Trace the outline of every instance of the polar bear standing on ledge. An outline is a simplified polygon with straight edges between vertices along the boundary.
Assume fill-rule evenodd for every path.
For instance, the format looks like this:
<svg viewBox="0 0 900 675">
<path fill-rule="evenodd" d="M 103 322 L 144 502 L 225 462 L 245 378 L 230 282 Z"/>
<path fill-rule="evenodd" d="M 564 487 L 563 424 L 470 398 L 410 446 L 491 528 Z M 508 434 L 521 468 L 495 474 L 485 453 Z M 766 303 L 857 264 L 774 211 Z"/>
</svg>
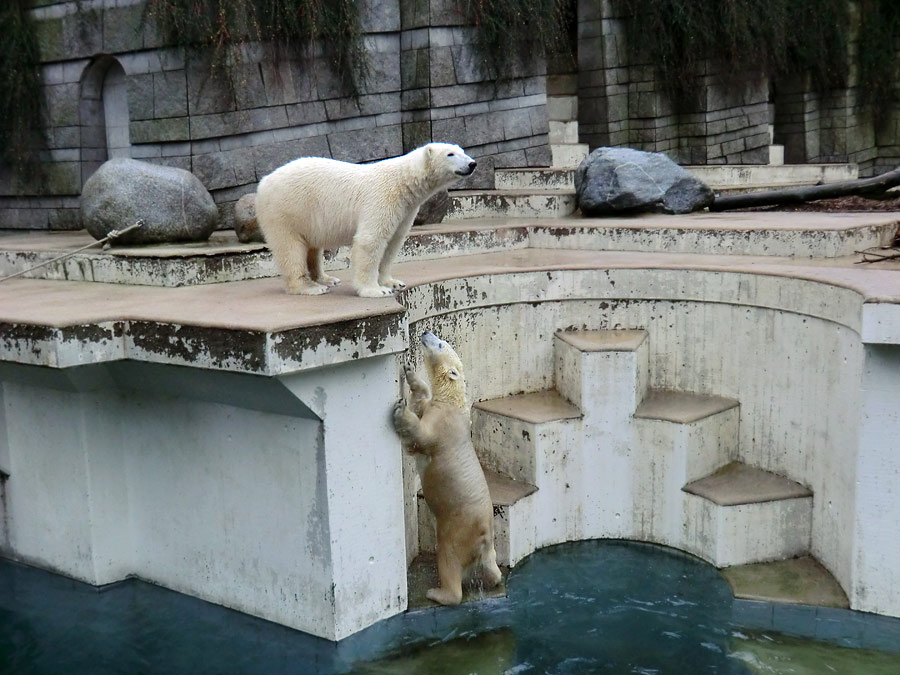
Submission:
<svg viewBox="0 0 900 675">
<path fill-rule="evenodd" d="M 323 267 L 324 250 L 352 243 L 351 264 L 356 292 L 363 297 L 386 297 L 406 285 L 390 276 L 392 263 L 408 233 L 419 208 L 431 195 L 474 171 L 476 164 L 459 146 L 445 143 L 429 143 L 405 155 L 369 164 L 354 164 L 326 158 L 311 157 L 293 160 L 264 177 L 258 185 L 256 204 L 257 221 L 290 293 L 314 295 L 324 293 L 340 280 L 325 273 Z"/>
<path fill-rule="evenodd" d="M 427 465 L 421 470 L 422 488 L 426 502 L 437 520 L 437 564 L 441 587 L 429 589 L 426 594 L 429 599 L 444 605 L 458 604 L 462 597 L 462 577 L 467 568 L 478 563 L 486 585 L 493 588 L 501 579 L 501 572 L 496 562 L 493 525 L 493 506 L 485 476 L 471 441 L 470 416 L 461 361 L 451 346 L 428 331 L 421 338 L 430 385 L 419 378 L 412 369 L 405 370 L 410 392 L 409 402 L 399 401 L 393 411 L 394 427 L 408 451 L 427 457 Z"/>
</svg>

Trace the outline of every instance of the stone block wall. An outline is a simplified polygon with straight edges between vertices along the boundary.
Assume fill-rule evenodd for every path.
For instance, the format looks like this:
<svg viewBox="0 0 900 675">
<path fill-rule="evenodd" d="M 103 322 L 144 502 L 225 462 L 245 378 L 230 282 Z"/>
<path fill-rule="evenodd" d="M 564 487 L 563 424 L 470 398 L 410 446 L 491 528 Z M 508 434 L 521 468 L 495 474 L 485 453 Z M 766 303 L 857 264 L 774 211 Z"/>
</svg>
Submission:
<svg viewBox="0 0 900 675">
<path fill-rule="evenodd" d="M 499 82 L 481 73 L 473 28 L 467 24 L 456 0 L 365 0 L 361 9 L 370 69 L 357 97 L 352 95 L 318 52 L 307 58 L 285 57 L 266 45 L 250 44 L 231 50 L 232 65 L 213 76 L 212 57 L 168 47 L 151 23 L 141 22 L 146 0 L 37 0 L 33 12 L 41 48 L 48 147 L 41 157 L 44 179 L 29 185 L 0 165 L 0 229 L 79 229 L 78 195 L 84 182 L 107 157 L 126 153 L 136 159 L 188 169 L 198 176 L 220 206 L 223 227 L 230 227 L 233 204 L 271 170 L 299 156 L 316 155 L 354 162 L 372 161 L 398 155 L 431 140 L 460 143 L 479 163 L 479 170 L 460 187 L 493 187 L 493 166 L 548 165 L 545 65 L 523 66 L 512 78 Z"/>
<path fill-rule="evenodd" d="M 582 141 L 592 146 L 627 146 L 650 151 L 664 152 L 681 164 L 764 163 L 768 162 L 768 91 L 766 82 L 749 82 L 737 92 L 726 89 L 710 63 L 698 83 L 699 103 L 695 110 L 676 114 L 649 59 L 641 60 L 628 49 L 625 20 L 617 3 L 610 1 L 578 0 L 579 127 Z"/>
<path fill-rule="evenodd" d="M 886 122 L 873 129 L 871 114 L 861 105 L 856 74 L 852 72 L 847 89 L 818 95 L 809 82 L 795 78 L 782 82 L 769 82 L 767 78 L 745 78 L 738 87 L 725 85 L 711 62 L 696 83 L 701 100 L 696 109 L 675 114 L 649 60 L 640 60 L 627 48 L 625 18 L 615 0 L 578 0 L 578 69 L 579 125 L 582 141 L 592 146 L 626 146 L 664 152 L 681 164 L 764 164 L 769 162 L 770 124 L 774 124 L 774 143 L 785 145 L 786 163 L 858 162 L 861 175 L 870 175 L 898 166 L 900 159 L 900 81 L 893 100 L 878 103 L 891 111 Z M 857 36 L 850 46 L 851 58 L 856 45 Z M 728 80 L 733 83 L 735 76 L 729 72 Z"/>
</svg>

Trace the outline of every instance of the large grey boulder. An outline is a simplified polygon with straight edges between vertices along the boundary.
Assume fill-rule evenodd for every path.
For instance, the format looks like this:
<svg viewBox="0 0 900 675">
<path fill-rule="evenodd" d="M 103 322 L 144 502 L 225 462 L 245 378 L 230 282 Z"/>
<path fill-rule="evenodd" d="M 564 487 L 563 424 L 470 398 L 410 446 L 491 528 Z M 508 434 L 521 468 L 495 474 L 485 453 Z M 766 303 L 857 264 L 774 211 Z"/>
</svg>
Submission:
<svg viewBox="0 0 900 675">
<path fill-rule="evenodd" d="M 575 173 L 576 198 L 583 215 L 596 216 L 616 213 L 649 211 L 676 214 L 692 212 L 709 206 L 714 199 L 714 193 L 708 186 L 663 154 L 643 151 L 627 148 L 613 148 L 603 147 L 595 150 L 581 162 Z"/>
<path fill-rule="evenodd" d="M 101 239 L 114 229 L 122 229 L 142 219 L 145 225 L 114 240 L 115 244 L 140 244 L 193 241 L 205 241 L 216 228 L 219 217 L 218 209 L 210 194 L 195 175 L 182 169 L 157 165 L 126 158 L 115 158 L 103 163 L 84 185 L 81 196 L 82 224 L 94 238 Z"/>
</svg>

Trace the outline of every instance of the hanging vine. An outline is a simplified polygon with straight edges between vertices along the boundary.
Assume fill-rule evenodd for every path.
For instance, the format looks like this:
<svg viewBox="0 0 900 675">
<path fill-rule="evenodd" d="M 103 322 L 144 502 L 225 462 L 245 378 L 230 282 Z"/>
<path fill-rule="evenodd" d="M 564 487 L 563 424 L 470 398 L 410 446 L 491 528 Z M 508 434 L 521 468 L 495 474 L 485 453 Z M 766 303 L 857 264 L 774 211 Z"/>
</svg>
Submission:
<svg viewBox="0 0 900 675">
<path fill-rule="evenodd" d="M 486 76 L 507 79 L 518 75 L 517 69 L 520 64 L 532 63 L 537 58 L 558 57 L 569 58 L 574 68 L 573 52 L 574 36 L 575 2 L 568 0 L 463 0 L 462 13 L 475 29 L 475 48 L 478 54 L 482 71 Z"/>
<path fill-rule="evenodd" d="M 39 167 L 37 153 L 44 146 L 43 117 L 43 99 L 39 49 L 34 25 L 29 13 L 31 3 L 27 0 L 5 0 L 0 10 L 0 34 L 3 38 L 0 42 L 0 83 L 0 161 L 14 168 L 20 179 L 27 180 L 33 177 Z"/>
<path fill-rule="evenodd" d="M 633 63 L 646 58 L 657 70 L 661 84 L 677 109 L 687 111 L 697 107 L 699 90 L 697 79 L 704 71 L 707 60 L 718 64 L 717 73 L 727 87 L 745 81 L 747 75 L 755 73 L 777 77 L 789 74 L 806 73 L 817 92 L 846 86 L 849 69 L 848 52 L 850 17 L 848 0 L 691 0 L 617 0 L 626 20 L 627 39 Z"/>
<path fill-rule="evenodd" d="M 169 44 L 192 50 L 209 50 L 215 70 L 220 71 L 228 66 L 232 57 L 229 48 L 252 42 L 266 42 L 274 44 L 278 53 L 300 58 L 312 55 L 315 48 L 319 46 L 334 71 L 351 91 L 356 92 L 366 76 L 368 63 L 364 46 L 357 0 L 148 0 L 144 18 L 154 20 Z"/>
</svg>

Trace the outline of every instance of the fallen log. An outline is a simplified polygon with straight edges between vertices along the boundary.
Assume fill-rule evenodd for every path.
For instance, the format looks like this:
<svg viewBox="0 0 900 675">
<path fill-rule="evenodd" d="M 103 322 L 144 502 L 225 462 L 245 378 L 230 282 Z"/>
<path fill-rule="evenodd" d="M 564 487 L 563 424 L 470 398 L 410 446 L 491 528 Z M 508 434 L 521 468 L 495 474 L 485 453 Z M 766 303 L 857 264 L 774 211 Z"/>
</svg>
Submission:
<svg viewBox="0 0 900 675">
<path fill-rule="evenodd" d="M 890 188 L 900 185 L 900 167 L 890 171 L 873 177 L 851 181 L 846 181 L 810 186 L 798 187 L 728 195 L 717 195 L 714 201 L 709 207 L 709 211 L 721 211 L 753 207 L 794 204 L 853 195 L 880 195 Z"/>
</svg>

